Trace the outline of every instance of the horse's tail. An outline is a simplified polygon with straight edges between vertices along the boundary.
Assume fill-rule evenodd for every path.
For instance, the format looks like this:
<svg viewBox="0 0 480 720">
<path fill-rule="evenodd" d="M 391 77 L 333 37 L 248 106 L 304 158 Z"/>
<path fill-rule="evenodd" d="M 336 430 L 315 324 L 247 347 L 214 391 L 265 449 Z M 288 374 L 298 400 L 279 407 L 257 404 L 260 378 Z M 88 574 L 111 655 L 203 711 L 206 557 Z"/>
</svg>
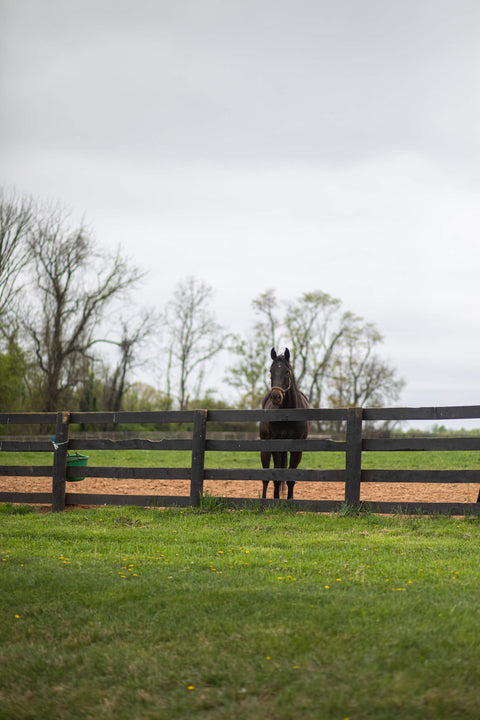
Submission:
<svg viewBox="0 0 480 720">
<path fill-rule="evenodd" d="M 280 496 L 283 500 L 284 499 L 287 497 L 287 486 L 286 481 L 282 480 L 280 486 Z"/>
</svg>

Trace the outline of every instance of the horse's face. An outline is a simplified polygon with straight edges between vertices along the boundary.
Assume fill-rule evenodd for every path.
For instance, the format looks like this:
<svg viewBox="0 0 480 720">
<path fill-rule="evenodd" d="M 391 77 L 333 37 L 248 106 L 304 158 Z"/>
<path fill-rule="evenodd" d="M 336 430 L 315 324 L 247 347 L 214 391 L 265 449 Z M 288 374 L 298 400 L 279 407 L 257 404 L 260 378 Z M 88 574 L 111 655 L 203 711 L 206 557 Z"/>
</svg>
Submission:
<svg viewBox="0 0 480 720">
<path fill-rule="evenodd" d="M 284 400 L 286 392 L 290 389 L 291 383 L 291 376 L 289 363 L 285 359 L 285 358 L 281 356 L 273 362 L 270 370 L 271 380 L 271 391 L 270 395 L 273 405 L 280 407 Z"/>
</svg>

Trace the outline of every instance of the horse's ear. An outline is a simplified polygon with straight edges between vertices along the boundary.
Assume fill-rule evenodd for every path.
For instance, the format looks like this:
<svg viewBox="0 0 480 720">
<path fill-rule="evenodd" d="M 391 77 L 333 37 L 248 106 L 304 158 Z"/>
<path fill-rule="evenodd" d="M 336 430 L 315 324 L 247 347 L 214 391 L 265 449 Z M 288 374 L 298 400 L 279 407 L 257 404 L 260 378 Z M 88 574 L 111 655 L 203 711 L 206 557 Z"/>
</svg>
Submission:
<svg viewBox="0 0 480 720">
<path fill-rule="evenodd" d="M 288 348 L 285 348 L 285 351 L 284 356 L 287 362 L 289 362 L 290 358 L 290 353 Z"/>
<path fill-rule="evenodd" d="M 272 348 L 271 351 L 271 356 L 272 360 L 276 361 L 277 355 L 274 348 Z"/>
</svg>

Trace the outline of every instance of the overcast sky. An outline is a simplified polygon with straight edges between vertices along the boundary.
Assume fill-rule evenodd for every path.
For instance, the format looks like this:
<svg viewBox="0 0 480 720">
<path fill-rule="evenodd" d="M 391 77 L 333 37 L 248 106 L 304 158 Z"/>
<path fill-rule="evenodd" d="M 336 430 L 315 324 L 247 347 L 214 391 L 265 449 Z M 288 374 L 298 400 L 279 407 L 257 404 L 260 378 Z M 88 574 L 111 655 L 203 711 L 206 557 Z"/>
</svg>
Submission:
<svg viewBox="0 0 480 720">
<path fill-rule="evenodd" d="M 345 308 L 376 324 L 384 336 L 383 355 L 407 381 L 399 405 L 435 405 L 480 404 L 480 313 L 479 309 L 480 203 L 480 2 L 474 0 L 157 0 L 0 0 L 0 185 L 43 199 L 61 202 L 90 224 L 99 243 L 114 248 L 119 243 L 130 258 L 150 271 L 144 300 L 162 310 L 177 282 L 192 274 L 215 288 L 217 318 L 233 332 L 244 332 L 252 323 L 251 299 L 271 287 L 281 299 L 293 300 L 306 291 L 321 290 L 341 299 Z"/>
</svg>

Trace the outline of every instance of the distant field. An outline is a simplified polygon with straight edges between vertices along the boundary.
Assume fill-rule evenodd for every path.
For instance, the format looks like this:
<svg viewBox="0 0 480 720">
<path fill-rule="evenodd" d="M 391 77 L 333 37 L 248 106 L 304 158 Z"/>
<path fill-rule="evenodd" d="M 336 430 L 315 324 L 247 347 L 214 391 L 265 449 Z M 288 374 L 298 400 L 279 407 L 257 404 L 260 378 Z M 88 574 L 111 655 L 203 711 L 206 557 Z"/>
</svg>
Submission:
<svg viewBox="0 0 480 720">
<path fill-rule="evenodd" d="M 453 451 L 407 452 L 393 451 L 391 452 L 364 452 L 362 456 L 362 469 L 478 469 L 480 465 L 480 451 Z M 190 467 L 191 454 L 187 452 L 139 450 L 89 451 L 81 451 L 89 456 L 88 465 L 93 466 L 158 467 Z M 258 453 L 246 452 L 208 452 L 206 456 L 206 468 L 257 468 L 261 466 Z M 320 452 L 316 453 L 304 453 L 301 467 L 307 469 L 342 469 L 345 465 L 345 454 L 336 452 Z M 1 452 L 0 457 L 0 464 L 9 465 L 51 465 L 53 461 L 52 453 L 17 453 Z"/>
</svg>

